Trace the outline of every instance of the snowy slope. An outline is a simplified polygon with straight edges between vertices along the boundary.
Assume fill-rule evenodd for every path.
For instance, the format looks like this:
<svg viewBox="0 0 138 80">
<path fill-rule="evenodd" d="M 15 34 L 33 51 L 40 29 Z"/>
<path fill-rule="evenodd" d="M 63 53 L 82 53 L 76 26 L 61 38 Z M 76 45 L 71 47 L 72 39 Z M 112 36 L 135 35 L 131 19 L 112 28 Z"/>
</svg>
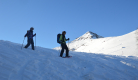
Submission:
<svg viewBox="0 0 138 80">
<path fill-rule="evenodd" d="M 29 48 L 30 49 L 25 49 L 21 50 L 21 46 L 20 44 L 16 44 L 11 42 L 5 41 L 0 40 L 0 80 L 138 80 L 138 66 L 137 61 L 138 63 L 138 58 L 136 57 L 123 57 L 107 55 L 97 54 L 88 53 L 74 52 L 70 52 L 70 55 L 74 56 L 71 58 L 64 58 L 58 57 L 59 53 L 59 51 L 38 47 L 37 46 L 35 51 L 34 51 Z"/>
<path fill-rule="evenodd" d="M 93 36 L 90 32 L 85 33 L 84 35 L 76 39 L 69 44 L 69 47 L 71 51 L 84 52 L 102 54 L 118 55 L 125 56 L 138 56 L 138 30 L 136 31 L 134 31 L 132 32 L 121 36 L 113 37 L 100 38 L 100 36 L 98 39 L 94 39 L 90 37 Z M 59 47 L 54 48 L 58 50 L 61 48 Z"/>
</svg>

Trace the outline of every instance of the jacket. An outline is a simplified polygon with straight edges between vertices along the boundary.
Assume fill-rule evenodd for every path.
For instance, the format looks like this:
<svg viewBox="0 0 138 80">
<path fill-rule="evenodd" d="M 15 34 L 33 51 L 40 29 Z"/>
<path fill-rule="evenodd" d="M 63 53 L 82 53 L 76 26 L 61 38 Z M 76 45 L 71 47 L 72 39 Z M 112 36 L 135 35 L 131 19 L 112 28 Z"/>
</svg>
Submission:
<svg viewBox="0 0 138 80">
<path fill-rule="evenodd" d="M 66 44 L 67 39 L 66 38 L 62 33 L 59 39 L 60 42 Z"/>
<path fill-rule="evenodd" d="M 33 31 L 32 30 L 28 30 L 26 34 L 25 33 L 25 38 L 27 35 L 28 39 L 34 39 L 32 38 L 36 35 L 33 35 Z"/>
</svg>

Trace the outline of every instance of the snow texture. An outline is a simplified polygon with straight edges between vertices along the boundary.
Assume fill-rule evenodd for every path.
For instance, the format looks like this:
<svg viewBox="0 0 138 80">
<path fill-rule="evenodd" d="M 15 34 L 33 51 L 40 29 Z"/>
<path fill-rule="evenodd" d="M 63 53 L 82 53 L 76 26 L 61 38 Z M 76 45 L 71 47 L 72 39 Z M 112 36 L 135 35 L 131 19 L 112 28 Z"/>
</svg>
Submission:
<svg viewBox="0 0 138 80">
<path fill-rule="evenodd" d="M 136 37 L 136 42 L 137 44 L 136 43 L 137 47 L 137 51 L 138 49 L 138 28 L 135 33 Z"/>
<path fill-rule="evenodd" d="M 36 47 L 36 50 L 34 51 L 29 48 L 28 49 L 24 49 L 24 47 L 21 51 L 21 44 L 18 44 L 7 41 L 0 40 L 0 80 L 138 80 L 138 57 L 131 56 L 127 57 L 115 56 L 111 55 L 97 54 L 92 53 L 76 52 L 70 52 L 70 55 L 74 57 L 70 58 L 63 58 L 59 57 L 59 51 L 51 49 L 42 48 L 40 47 Z M 113 38 L 106 38 L 102 40 L 108 41 L 112 39 Z M 114 46 L 113 46 L 113 47 L 117 48 Z M 125 47 L 127 46 L 122 46 Z"/>
</svg>

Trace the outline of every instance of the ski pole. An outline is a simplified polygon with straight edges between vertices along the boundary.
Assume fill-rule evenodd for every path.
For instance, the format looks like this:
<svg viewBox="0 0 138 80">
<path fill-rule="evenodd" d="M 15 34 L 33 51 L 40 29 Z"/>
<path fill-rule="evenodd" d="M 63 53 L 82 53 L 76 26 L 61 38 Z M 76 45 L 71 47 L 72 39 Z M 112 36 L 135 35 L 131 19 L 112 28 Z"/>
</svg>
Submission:
<svg viewBox="0 0 138 80">
<path fill-rule="evenodd" d="M 35 37 L 35 50 L 36 48 L 36 35 Z"/>
<path fill-rule="evenodd" d="M 68 41 L 68 49 L 69 47 L 69 39 Z"/>
<path fill-rule="evenodd" d="M 59 51 L 59 55 L 57 56 L 60 56 L 61 51 L 61 47 L 60 45 Z"/>
<path fill-rule="evenodd" d="M 25 36 L 22 44 L 21 49 L 22 50 L 23 45 L 25 38 Z"/>
<path fill-rule="evenodd" d="M 70 52 L 69 43 L 69 39 L 68 41 L 68 48 Z M 69 53 L 68 54 L 69 56 Z"/>
</svg>

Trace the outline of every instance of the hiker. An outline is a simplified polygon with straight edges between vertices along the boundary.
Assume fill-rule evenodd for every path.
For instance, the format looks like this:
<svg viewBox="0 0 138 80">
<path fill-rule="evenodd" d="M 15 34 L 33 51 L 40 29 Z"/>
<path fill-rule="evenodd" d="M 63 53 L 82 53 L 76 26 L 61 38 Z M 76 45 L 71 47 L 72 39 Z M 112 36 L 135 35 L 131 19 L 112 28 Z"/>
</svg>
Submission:
<svg viewBox="0 0 138 80">
<path fill-rule="evenodd" d="M 60 55 L 61 58 L 62 56 L 65 48 L 66 50 L 66 57 L 70 57 L 69 54 L 69 50 L 66 44 L 66 41 L 70 39 L 68 38 L 67 40 L 65 36 L 66 35 L 66 31 L 63 31 L 61 35 L 60 36 L 59 41 L 61 45 L 62 49 Z"/>
<path fill-rule="evenodd" d="M 23 48 L 28 48 L 30 45 L 31 43 L 32 49 L 33 51 L 34 49 L 34 44 L 33 37 L 36 36 L 36 32 L 33 36 L 33 32 L 34 28 L 32 27 L 31 26 L 30 30 L 28 30 L 24 37 L 26 37 L 27 35 L 28 40 L 27 41 L 27 45 Z"/>
</svg>

